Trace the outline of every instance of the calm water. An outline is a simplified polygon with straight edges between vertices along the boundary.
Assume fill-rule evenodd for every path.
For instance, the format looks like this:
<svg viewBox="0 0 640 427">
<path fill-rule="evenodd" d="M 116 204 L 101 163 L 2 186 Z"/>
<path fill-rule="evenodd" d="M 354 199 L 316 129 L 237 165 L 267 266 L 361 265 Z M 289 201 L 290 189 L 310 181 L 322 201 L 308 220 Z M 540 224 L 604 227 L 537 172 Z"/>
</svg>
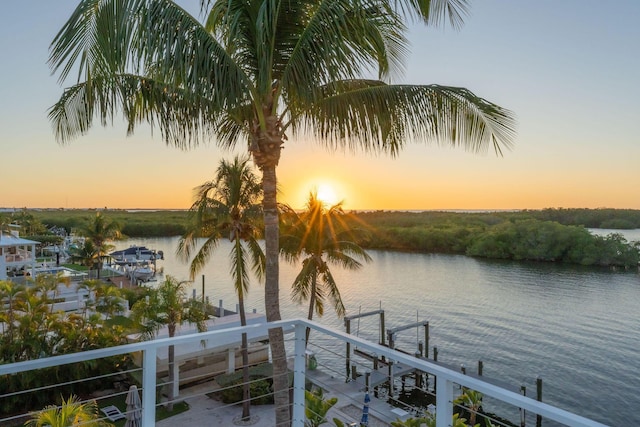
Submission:
<svg viewBox="0 0 640 427">
<path fill-rule="evenodd" d="M 463 363 L 473 372 L 479 359 L 484 362 L 484 375 L 535 391 L 535 377 L 540 376 L 544 382 L 543 397 L 545 401 L 613 426 L 640 425 L 640 387 L 637 380 L 640 367 L 640 317 L 637 313 L 640 300 L 640 273 L 622 272 L 538 263 L 495 262 L 458 256 L 369 251 L 374 261 L 358 272 L 334 271 L 349 314 L 374 310 L 381 306 L 385 311 L 387 329 L 427 319 L 431 325 L 430 356 L 434 345 L 439 349 L 439 360 L 458 366 Z M 236 301 L 229 278 L 228 246 L 223 244 L 205 271 L 205 293 L 215 305 L 222 298 L 226 307 L 234 310 Z M 117 250 L 136 243 L 165 252 L 165 260 L 158 263 L 166 273 L 183 280 L 188 278 L 188 267 L 173 256 L 178 238 L 148 238 L 118 242 Z M 298 270 L 282 262 L 281 267 L 281 295 L 283 317 L 305 317 L 306 309 L 290 302 L 289 285 Z M 353 333 L 377 341 L 377 318 L 371 317 L 351 326 Z M 263 311 L 263 288 L 255 283 L 249 293 L 247 308 Z M 398 334 L 398 347 L 413 352 L 416 348 L 417 334 L 414 329 Z M 323 323 L 343 330 L 342 322 L 327 308 Z M 200 292 L 202 278 L 198 275 L 194 287 Z"/>
</svg>

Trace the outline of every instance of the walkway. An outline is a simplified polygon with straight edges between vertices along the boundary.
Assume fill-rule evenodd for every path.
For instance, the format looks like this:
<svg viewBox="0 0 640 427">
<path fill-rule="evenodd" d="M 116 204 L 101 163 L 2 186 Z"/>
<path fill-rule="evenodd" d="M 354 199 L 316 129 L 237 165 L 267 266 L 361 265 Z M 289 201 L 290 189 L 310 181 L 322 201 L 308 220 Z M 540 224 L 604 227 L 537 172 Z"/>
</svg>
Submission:
<svg viewBox="0 0 640 427">
<path fill-rule="evenodd" d="M 275 411 L 273 405 L 265 405 L 251 406 L 252 423 L 243 424 L 239 422 L 234 422 L 241 414 L 241 407 L 237 405 L 227 405 L 204 394 L 216 388 L 215 382 L 210 382 L 180 391 L 183 397 L 190 406 L 188 411 L 156 423 L 156 427 L 197 426 L 205 425 L 212 426 L 251 425 L 258 427 L 271 427 L 275 425 Z M 347 425 L 359 425 L 364 401 L 364 387 L 360 380 L 356 381 L 346 382 L 341 378 L 335 378 L 319 369 L 307 372 L 308 378 L 315 384 L 323 388 L 327 398 L 338 397 L 338 402 L 328 413 L 328 419 L 338 418 Z M 375 398 L 370 392 L 369 427 L 375 427 L 388 426 L 390 422 L 400 418 L 405 419 L 410 415 L 387 403 L 385 395 Z"/>
</svg>

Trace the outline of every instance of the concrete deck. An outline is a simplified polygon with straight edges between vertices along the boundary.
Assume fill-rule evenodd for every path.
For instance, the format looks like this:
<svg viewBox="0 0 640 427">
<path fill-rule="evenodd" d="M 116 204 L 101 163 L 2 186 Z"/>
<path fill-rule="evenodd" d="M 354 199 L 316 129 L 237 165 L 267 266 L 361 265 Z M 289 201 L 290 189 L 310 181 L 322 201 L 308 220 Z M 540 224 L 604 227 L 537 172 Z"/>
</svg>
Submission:
<svg viewBox="0 0 640 427">
<path fill-rule="evenodd" d="M 236 420 L 241 414 L 241 407 L 237 405 L 227 405 L 205 395 L 218 387 L 214 381 L 181 390 L 181 399 L 187 402 L 191 407 L 188 411 L 156 423 L 156 427 L 197 426 L 220 426 L 249 425 L 261 427 L 275 426 L 275 411 L 273 405 L 260 405 L 251 407 L 252 422 L 244 424 Z M 338 397 L 338 403 L 328 412 L 328 419 L 338 418 L 347 425 L 354 422 L 358 427 L 361 419 L 365 393 L 363 384 L 359 381 L 345 382 L 343 378 L 336 378 L 321 370 L 307 371 L 307 376 L 312 382 L 325 390 L 325 398 Z M 371 401 L 369 405 L 369 427 L 380 427 L 388 425 L 399 418 L 405 419 L 412 415 L 394 407 L 386 402 L 386 397 L 381 395 L 379 399 L 370 394 Z"/>
</svg>

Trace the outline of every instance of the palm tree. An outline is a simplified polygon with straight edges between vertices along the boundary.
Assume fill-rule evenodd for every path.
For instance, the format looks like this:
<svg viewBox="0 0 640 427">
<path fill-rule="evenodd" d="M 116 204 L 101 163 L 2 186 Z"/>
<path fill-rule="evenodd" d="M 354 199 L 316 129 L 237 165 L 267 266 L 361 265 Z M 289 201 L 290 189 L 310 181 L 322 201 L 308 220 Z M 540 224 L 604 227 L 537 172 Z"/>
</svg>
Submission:
<svg viewBox="0 0 640 427">
<path fill-rule="evenodd" d="M 121 237 L 120 226 L 117 222 L 111 221 L 107 221 L 106 217 L 98 211 L 95 216 L 90 221 L 82 230 L 83 235 L 91 241 L 95 252 L 94 267 L 97 268 L 97 278 L 100 279 L 100 272 L 103 259 L 107 257 L 108 251 L 112 250 L 113 246 L 107 243 L 110 241 Z M 91 252 L 91 246 L 87 246 L 86 240 L 82 252 L 88 254 Z"/>
<path fill-rule="evenodd" d="M 75 246 L 71 247 L 69 251 L 70 257 L 71 262 L 75 263 L 78 262 L 79 264 L 89 268 L 90 269 L 99 268 L 100 261 L 100 255 L 98 250 L 94 244 L 92 240 L 85 240 L 83 244 L 79 246 Z"/>
<path fill-rule="evenodd" d="M 25 423 L 25 427 L 42 427 L 46 426 L 53 427 L 72 427 L 76 426 L 99 427 L 113 427 L 113 424 L 100 419 L 96 402 L 93 400 L 82 403 L 76 396 L 70 396 L 65 402 L 64 398 L 60 407 L 56 405 L 51 405 L 46 407 L 41 411 L 35 412 L 31 414 L 32 418 Z"/>
<path fill-rule="evenodd" d="M 312 192 L 309 196 L 305 209 L 301 214 L 288 206 L 282 206 L 281 222 L 280 251 L 288 261 L 297 263 L 302 256 L 302 269 L 293 282 L 292 297 L 295 302 L 301 303 L 305 301 L 309 301 L 308 319 L 312 321 L 314 312 L 319 316 L 324 315 L 324 304 L 327 299 L 331 301 L 338 316 L 343 318 L 345 310 L 338 286 L 330 269 L 330 264 L 352 270 L 358 270 L 362 265 L 358 259 L 368 262 L 372 260 L 361 247 L 352 241 L 353 235 L 357 230 L 352 229 L 345 220 L 347 216 L 342 209 L 342 202 L 327 208 L 323 202 L 319 200 L 316 193 Z M 310 331 L 307 327 L 307 343 Z"/>
<path fill-rule="evenodd" d="M 131 318 L 139 325 L 142 339 L 152 339 L 162 326 L 167 326 L 169 337 L 174 337 L 177 328 L 184 322 L 195 323 L 199 332 L 204 332 L 206 328 L 206 317 L 204 307 L 200 304 L 194 304 L 194 300 L 188 301 L 185 287 L 190 283 L 185 281 L 179 282 L 173 277 L 168 275 L 163 283 L 149 293 L 149 298 L 141 299 L 133 305 Z M 167 409 L 172 412 L 175 397 L 173 385 L 175 381 L 174 369 L 175 353 L 174 345 L 170 345 L 168 349 L 168 360 L 169 388 Z"/>
<path fill-rule="evenodd" d="M 454 401 L 454 405 L 461 405 L 467 408 L 469 412 L 469 422 L 471 425 L 475 425 L 477 415 L 482 408 L 482 404 L 483 394 L 475 390 L 470 389 L 466 387 L 463 387 L 462 394 L 457 397 Z"/>
<path fill-rule="evenodd" d="M 2 332 L 0 339 L 4 342 L 6 346 L 13 346 L 16 327 L 15 323 L 17 315 L 16 312 L 17 305 L 25 291 L 25 286 L 11 281 L 0 281 L 0 301 L 3 305 L 4 309 L 0 311 L 0 322 L 2 325 Z M 0 360 L 12 360 L 14 355 L 11 351 L 3 352 L 0 355 Z"/>
<path fill-rule="evenodd" d="M 190 265 L 191 279 L 204 267 L 217 247 L 220 239 L 227 238 L 233 245 L 229 255 L 232 267 L 230 272 L 234 282 L 235 291 L 238 296 L 241 325 L 246 325 L 246 315 L 244 303 L 244 297 L 249 287 L 249 279 L 248 256 L 253 270 L 260 280 L 264 274 L 264 254 L 258 242 L 260 235 L 260 208 L 259 201 L 261 194 L 260 182 L 249 166 L 249 156 L 241 157 L 236 156 L 232 162 L 221 160 L 214 179 L 196 188 L 196 200 L 191 209 L 195 219 L 191 228 L 181 239 L 178 246 L 178 254 L 188 260 L 198 244 L 197 238 L 202 236 L 206 239 L 195 255 Z M 248 348 L 247 335 L 243 332 L 242 337 L 243 376 L 243 409 L 242 420 L 250 419 L 250 394 Z"/>
<path fill-rule="evenodd" d="M 57 319 L 57 315 L 51 312 L 50 305 L 52 301 L 46 295 L 32 288 L 27 288 L 16 302 L 15 311 L 18 315 L 16 319 L 17 325 L 14 336 L 19 337 L 19 345 L 16 351 L 15 356 L 17 360 L 29 360 L 51 355 L 51 347 L 49 341 L 52 337 L 46 334 L 47 332 Z"/>
<path fill-rule="evenodd" d="M 63 83 L 72 71 L 78 71 L 79 81 L 66 89 L 49 113 L 58 141 L 64 143 L 89 131 L 95 118 L 105 126 L 122 112 L 131 134 L 139 123 L 147 122 L 159 129 L 166 143 L 186 150 L 212 138 L 225 148 L 245 143 L 262 175 L 266 262 L 265 308 L 268 321 L 279 321 L 279 241 L 276 170 L 286 139 L 306 135 L 331 148 L 345 148 L 396 155 L 408 141 L 435 142 L 481 152 L 493 147 L 497 154 L 510 145 L 515 134 L 512 113 L 462 88 L 433 85 L 393 85 L 390 77 L 401 71 L 407 48 L 405 19 L 435 26 L 447 20 L 455 27 L 461 26 L 468 0 L 411 0 L 364 2 L 353 0 L 312 1 L 252 0 L 244 1 L 200 0 L 206 17 L 203 24 L 171 0 L 80 0 L 79 5 L 54 39 L 50 48 L 49 65 Z M 274 363 L 276 418 L 278 425 L 289 424 L 285 347 L 281 328 L 269 331 Z M 378 70 L 378 77 L 365 77 Z"/>
</svg>

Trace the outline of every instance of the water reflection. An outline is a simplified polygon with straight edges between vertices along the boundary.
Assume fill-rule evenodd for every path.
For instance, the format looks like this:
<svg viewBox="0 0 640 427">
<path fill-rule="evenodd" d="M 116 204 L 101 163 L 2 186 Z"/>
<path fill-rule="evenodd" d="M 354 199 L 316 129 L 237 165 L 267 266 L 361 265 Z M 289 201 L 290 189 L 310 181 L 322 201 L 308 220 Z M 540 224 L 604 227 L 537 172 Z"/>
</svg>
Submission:
<svg viewBox="0 0 640 427">
<path fill-rule="evenodd" d="M 421 320 L 429 320 L 431 327 L 430 355 L 434 345 L 439 348 L 439 360 L 459 366 L 475 367 L 478 360 L 484 361 L 484 375 L 505 381 L 516 387 L 524 383 L 533 391 L 537 375 L 544 379 L 544 400 L 610 425 L 632 425 L 640 423 L 640 395 L 637 391 L 637 370 L 640 365 L 640 353 L 636 350 L 640 337 L 640 318 L 637 314 L 637 303 L 640 299 L 640 275 L 634 272 L 611 272 L 606 270 L 541 263 L 500 262 L 481 260 L 458 256 L 369 251 L 374 261 L 359 271 L 334 271 L 349 314 L 385 308 L 388 329 Z M 227 308 L 234 308 L 236 299 L 229 273 L 229 245 L 223 244 L 205 270 L 205 293 L 216 305 L 221 298 Z M 174 258 L 178 238 L 150 238 L 118 242 L 118 249 L 137 244 L 164 251 L 165 260 L 160 263 L 165 273 L 181 279 L 188 279 L 188 266 Z M 283 317 L 306 317 L 306 309 L 290 302 L 289 286 L 297 272 L 297 268 L 281 263 L 281 296 Z M 263 285 L 253 281 L 247 300 L 247 308 L 261 311 L 264 304 Z M 378 340 L 377 319 L 363 319 L 353 332 L 372 340 Z M 421 335 L 415 331 L 405 331 L 397 337 L 399 347 L 413 352 Z M 343 330 L 342 322 L 327 308 L 323 323 Z M 198 275 L 193 285 L 199 294 L 203 279 Z"/>
</svg>

